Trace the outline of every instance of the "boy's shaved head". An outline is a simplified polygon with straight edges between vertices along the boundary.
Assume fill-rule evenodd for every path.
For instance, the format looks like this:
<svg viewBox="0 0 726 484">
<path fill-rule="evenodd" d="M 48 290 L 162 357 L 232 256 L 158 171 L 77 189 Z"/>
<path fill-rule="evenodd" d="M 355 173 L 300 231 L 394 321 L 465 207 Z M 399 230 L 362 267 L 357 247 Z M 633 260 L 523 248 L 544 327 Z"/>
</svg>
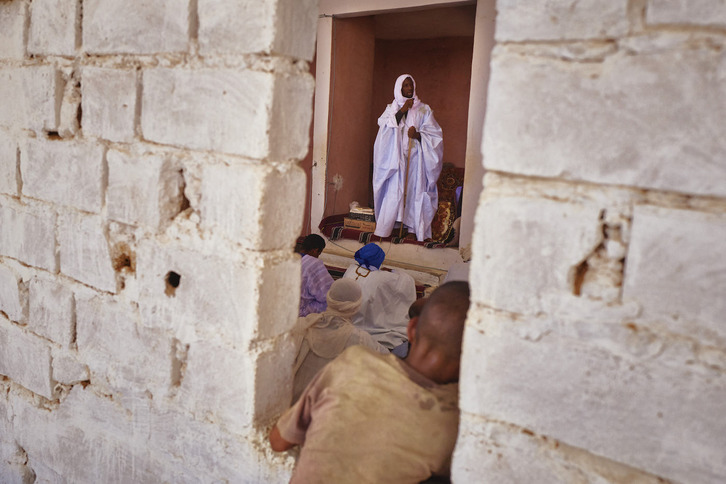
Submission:
<svg viewBox="0 0 726 484">
<path fill-rule="evenodd" d="M 416 329 L 416 339 L 424 340 L 430 345 L 437 348 L 449 359 L 458 361 L 460 357 L 463 333 L 466 316 L 470 302 L 470 296 L 469 283 L 462 281 L 454 281 L 445 284 L 436 289 L 431 295 L 422 310 Z"/>
</svg>

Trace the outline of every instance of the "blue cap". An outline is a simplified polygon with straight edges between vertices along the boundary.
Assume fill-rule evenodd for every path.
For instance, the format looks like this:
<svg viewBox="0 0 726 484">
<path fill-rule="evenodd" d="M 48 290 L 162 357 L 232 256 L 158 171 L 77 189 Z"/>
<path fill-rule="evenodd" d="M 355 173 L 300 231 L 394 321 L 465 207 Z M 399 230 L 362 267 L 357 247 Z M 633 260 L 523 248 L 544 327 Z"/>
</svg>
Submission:
<svg viewBox="0 0 726 484">
<path fill-rule="evenodd" d="M 369 243 L 357 251 L 354 256 L 356 261 L 362 266 L 369 269 L 372 267 L 380 268 L 381 265 L 385 258 L 385 253 L 376 243 Z"/>
</svg>

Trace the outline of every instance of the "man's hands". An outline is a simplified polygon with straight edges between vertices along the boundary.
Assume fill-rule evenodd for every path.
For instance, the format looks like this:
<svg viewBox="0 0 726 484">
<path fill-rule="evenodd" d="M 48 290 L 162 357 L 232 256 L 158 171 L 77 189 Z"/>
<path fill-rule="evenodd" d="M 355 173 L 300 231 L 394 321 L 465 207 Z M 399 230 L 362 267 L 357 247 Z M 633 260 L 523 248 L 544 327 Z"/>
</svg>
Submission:
<svg viewBox="0 0 726 484">
<path fill-rule="evenodd" d="M 269 436 L 269 440 L 272 448 L 274 451 L 279 452 L 285 451 L 293 447 L 295 444 L 289 442 L 282 437 L 276 424 L 272 430 Z"/>
<path fill-rule="evenodd" d="M 406 113 L 413 105 L 414 101 L 413 99 L 408 99 L 403 105 L 399 111 L 402 113 Z"/>
<path fill-rule="evenodd" d="M 421 141 L 421 137 L 420 133 L 416 130 L 414 126 L 410 126 L 408 132 L 409 139 L 410 138 L 415 139 L 419 141 Z"/>
</svg>

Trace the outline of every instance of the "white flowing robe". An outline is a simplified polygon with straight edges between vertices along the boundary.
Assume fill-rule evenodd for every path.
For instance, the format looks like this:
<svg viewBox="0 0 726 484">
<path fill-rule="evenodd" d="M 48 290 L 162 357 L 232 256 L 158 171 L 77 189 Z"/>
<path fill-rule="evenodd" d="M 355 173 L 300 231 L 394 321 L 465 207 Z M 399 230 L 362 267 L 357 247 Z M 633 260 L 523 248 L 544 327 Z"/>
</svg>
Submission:
<svg viewBox="0 0 726 484">
<path fill-rule="evenodd" d="M 373 186 L 376 224 L 375 235 L 382 237 L 390 236 L 396 222 L 401 221 L 416 234 L 417 240 L 421 241 L 431 237 L 431 223 L 438 207 L 437 181 L 442 168 L 443 150 L 442 130 L 436 121 L 430 106 L 417 101 L 397 125 L 396 115 L 401 106 L 395 102 L 389 105 L 378 120 L 379 129 L 374 146 L 374 155 Z M 414 126 L 421 136 L 421 141 L 413 139 L 411 144 L 405 214 L 403 210 L 403 200 L 409 142 L 408 131 L 410 126 Z"/>
</svg>

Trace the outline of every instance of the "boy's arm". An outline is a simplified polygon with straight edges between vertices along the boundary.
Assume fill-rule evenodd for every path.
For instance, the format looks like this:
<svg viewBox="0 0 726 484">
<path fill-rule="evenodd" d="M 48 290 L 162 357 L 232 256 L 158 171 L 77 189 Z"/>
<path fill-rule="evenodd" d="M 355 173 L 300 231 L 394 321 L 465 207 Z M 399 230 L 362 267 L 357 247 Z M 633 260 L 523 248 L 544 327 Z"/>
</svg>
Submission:
<svg viewBox="0 0 726 484">
<path fill-rule="evenodd" d="M 273 450 L 277 452 L 280 452 L 288 450 L 296 445 L 284 439 L 281 435 L 277 425 L 275 425 L 270 433 L 269 438 L 270 443 Z"/>
</svg>

